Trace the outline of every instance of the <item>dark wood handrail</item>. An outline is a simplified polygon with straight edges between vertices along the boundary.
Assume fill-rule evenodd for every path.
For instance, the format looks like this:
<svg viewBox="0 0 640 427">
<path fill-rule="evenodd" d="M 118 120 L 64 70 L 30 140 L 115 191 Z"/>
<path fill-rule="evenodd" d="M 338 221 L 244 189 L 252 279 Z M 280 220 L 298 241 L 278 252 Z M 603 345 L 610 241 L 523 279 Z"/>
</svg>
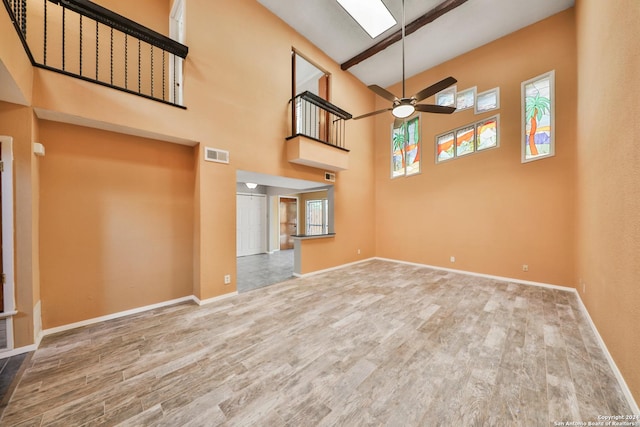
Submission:
<svg viewBox="0 0 640 427">
<path fill-rule="evenodd" d="M 342 119 L 347 120 L 352 118 L 352 114 L 349 113 L 332 104 L 324 99 L 308 91 L 306 91 L 297 95 L 296 98 L 301 98 L 320 108 L 321 108 L 341 118 Z"/>
<path fill-rule="evenodd" d="M 119 30 L 125 33 L 178 56 L 182 58 L 186 58 L 188 51 L 188 47 L 157 32 L 135 22 L 123 16 L 87 0 L 48 0 L 51 2 L 62 6 L 68 9 L 95 20 L 101 23 Z"/>
</svg>

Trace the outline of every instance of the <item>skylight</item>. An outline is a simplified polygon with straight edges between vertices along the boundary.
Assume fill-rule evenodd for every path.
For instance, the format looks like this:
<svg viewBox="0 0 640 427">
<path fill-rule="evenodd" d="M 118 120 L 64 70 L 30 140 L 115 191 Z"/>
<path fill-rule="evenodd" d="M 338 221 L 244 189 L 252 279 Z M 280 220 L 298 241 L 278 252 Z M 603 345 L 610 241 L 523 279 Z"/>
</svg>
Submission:
<svg viewBox="0 0 640 427">
<path fill-rule="evenodd" d="M 382 1 L 383 0 L 336 0 L 351 16 L 373 39 L 396 24 L 396 21 Z"/>
</svg>

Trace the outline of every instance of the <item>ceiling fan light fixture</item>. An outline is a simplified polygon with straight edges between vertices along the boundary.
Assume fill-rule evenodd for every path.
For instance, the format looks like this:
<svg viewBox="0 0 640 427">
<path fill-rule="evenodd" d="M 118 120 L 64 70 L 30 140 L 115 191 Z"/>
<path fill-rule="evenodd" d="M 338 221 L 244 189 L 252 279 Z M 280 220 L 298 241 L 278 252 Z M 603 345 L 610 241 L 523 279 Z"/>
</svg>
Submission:
<svg viewBox="0 0 640 427">
<path fill-rule="evenodd" d="M 407 103 L 401 103 L 393 107 L 392 112 L 393 116 L 397 118 L 403 119 L 408 117 L 412 115 L 415 111 L 415 107 L 413 104 Z"/>
<path fill-rule="evenodd" d="M 256 183 L 247 182 L 246 184 L 245 182 L 246 187 L 250 189 L 254 189 L 257 188 L 258 184 Z"/>
</svg>

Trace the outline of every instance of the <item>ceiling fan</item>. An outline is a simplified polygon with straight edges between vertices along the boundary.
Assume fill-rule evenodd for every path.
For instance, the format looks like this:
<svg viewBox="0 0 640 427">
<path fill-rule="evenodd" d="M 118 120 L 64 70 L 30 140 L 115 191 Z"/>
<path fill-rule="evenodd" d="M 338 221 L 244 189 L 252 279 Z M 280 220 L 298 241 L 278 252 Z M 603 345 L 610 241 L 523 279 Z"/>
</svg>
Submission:
<svg viewBox="0 0 640 427">
<path fill-rule="evenodd" d="M 378 95 L 392 102 L 392 107 L 379 110 L 355 117 L 354 120 L 356 120 L 386 112 L 390 110 L 395 118 L 394 127 L 399 127 L 405 118 L 410 116 L 417 111 L 422 112 L 444 114 L 452 114 L 456 109 L 455 107 L 435 105 L 433 104 L 417 104 L 421 101 L 439 92 L 456 83 L 456 79 L 452 77 L 448 77 L 422 90 L 410 97 L 406 97 L 405 92 L 405 0 L 402 0 L 402 97 L 398 98 L 393 94 L 385 89 L 377 85 L 371 85 L 367 87 Z"/>
</svg>

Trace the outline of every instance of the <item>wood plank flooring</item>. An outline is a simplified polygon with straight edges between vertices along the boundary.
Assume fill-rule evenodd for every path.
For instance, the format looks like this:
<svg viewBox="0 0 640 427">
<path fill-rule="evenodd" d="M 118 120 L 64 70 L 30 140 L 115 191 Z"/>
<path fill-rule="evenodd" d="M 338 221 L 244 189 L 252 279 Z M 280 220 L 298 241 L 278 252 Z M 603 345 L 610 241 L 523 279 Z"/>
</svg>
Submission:
<svg viewBox="0 0 640 427">
<path fill-rule="evenodd" d="M 632 413 L 573 293 L 491 280 L 376 260 L 305 278 L 291 280 L 207 305 L 181 304 L 46 337 L 34 355 L 0 422 L 2 426 L 143 425 L 175 426 L 252 425 L 285 426 L 349 426 L 372 425 L 407 426 L 546 426 L 563 421 L 595 421 L 598 415 L 620 415 Z"/>
</svg>

